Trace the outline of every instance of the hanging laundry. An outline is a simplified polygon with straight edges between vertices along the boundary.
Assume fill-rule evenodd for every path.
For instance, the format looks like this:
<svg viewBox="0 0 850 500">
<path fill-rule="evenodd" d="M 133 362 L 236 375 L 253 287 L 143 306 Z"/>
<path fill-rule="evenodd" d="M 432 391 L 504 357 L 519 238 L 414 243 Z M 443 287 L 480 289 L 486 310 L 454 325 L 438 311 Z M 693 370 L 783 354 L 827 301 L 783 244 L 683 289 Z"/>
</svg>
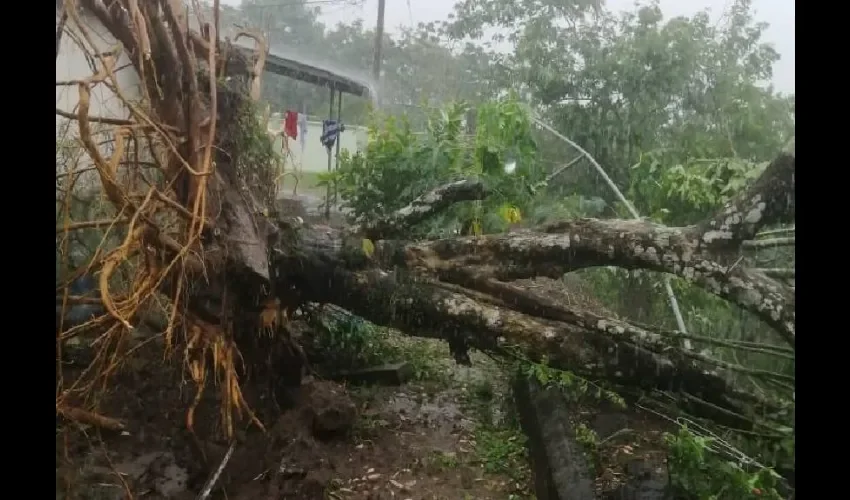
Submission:
<svg viewBox="0 0 850 500">
<path fill-rule="evenodd" d="M 302 153 L 306 147 L 306 140 L 308 128 L 307 113 L 298 113 L 298 124 L 300 131 L 301 145 Z"/>
<path fill-rule="evenodd" d="M 322 134 L 320 138 L 322 145 L 329 149 L 333 147 L 340 133 L 345 131 L 345 125 L 335 120 L 324 120 L 322 127 Z"/>
<path fill-rule="evenodd" d="M 285 115 L 284 124 L 284 135 L 293 139 L 297 139 L 298 133 L 298 113 L 294 111 L 286 111 Z"/>
</svg>

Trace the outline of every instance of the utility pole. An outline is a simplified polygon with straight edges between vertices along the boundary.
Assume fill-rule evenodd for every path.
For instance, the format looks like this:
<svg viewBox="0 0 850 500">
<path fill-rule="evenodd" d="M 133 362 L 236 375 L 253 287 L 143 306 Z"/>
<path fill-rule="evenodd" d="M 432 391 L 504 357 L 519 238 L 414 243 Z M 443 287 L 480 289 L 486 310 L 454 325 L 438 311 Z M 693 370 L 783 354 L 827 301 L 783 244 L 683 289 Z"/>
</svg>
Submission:
<svg viewBox="0 0 850 500">
<path fill-rule="evenodd" d="M 378 13 L 376 29 L 376 34 L 374 50 L 373 69 L 373 78 L 376 85 L 380 85 L 380 78 L 382 58 L 382 48 L 384 29 L 385 5 L 385 0 L 378 0 Z"/>
</svg>

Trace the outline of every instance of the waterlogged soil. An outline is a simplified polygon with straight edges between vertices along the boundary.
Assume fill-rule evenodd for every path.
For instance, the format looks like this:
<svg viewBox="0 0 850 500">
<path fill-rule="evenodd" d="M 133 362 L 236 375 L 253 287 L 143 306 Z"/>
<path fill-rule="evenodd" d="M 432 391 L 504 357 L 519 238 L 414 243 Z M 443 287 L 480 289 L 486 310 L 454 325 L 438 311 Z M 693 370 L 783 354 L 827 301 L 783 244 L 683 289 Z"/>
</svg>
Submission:
<svg viewBox="0 0 850 500">
<path fill-rule="evenodd" d="M 278 415 L 265 414 L 261 417 L 268 427 L 266 434 L 253 429 L 239 429 L 233 453 L 210 498 L 243 499 L 398 499 L 402 500 L 513 499 L 530 498 L 527 482 L 517 483 L 516 475 L 486 470 L 475 436 L 482 419 L 482 405 L 471 405 L 473 387 L 490 377 L 486 358 L 476 359 L 476 369 L 453 367 L 446 353 L 445 379 L 438 382 L 414 383 L 399 387 L 344 387 L 317 379 L 306 384 L 297 408 Z M 127 424 L 122 433 L 57 423 L 57 499 L 194 499 L 228 449 L 228 443 L 206 437 L 216 435 L 217 410 L 213 401 L 202 402 L 194 422 L 195 438 L 186 429 L 186 410 L 195 390 L 181 375 L 179 366 L 163 365 L 162 352 L 152 343 L 146 355 L 138 357 L 116 380 L 115 389 L 102 401 L 102 412 Z M 347 403 L 352 405 L 348 433 L 319 440 L 306 421 L 304 415 L 333 415 L 340 427 L 346 427 Z M 491 422 L 502 418 L 494 405 L 486 418 Z M 447 350 L 444 344 L 435 344 L 434 350 Z M 348 398 L 338 397 L 341 390 Z"/>
<path fill-rule="evenodd" d="M 522 498 L 526 485 L 514 484 L 510 477 L 486 473 L 476 456 L 475 427 L 478 423 L 464 410 L 463 395 L 453 391 L 430 393 L 427 387 L 412 385 L 398 389 L 386 388 L 360 395 L 361 415 L 354 443 L 336 443 L 328 461 L 327 473 L 333 477 L 333 493 L 340 498 L 363 499 L 388 499 L 395 498 L 425 500 L 469 498 L 474 499 L 497 499 Z"/>
</svg>

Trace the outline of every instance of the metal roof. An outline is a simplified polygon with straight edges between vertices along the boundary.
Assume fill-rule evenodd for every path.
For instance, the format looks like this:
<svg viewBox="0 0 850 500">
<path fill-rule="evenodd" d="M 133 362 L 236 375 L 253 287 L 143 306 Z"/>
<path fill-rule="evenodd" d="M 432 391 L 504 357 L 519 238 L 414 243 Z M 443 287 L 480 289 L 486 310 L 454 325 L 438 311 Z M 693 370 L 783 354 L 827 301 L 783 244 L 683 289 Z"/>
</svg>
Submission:
<svg viewBox="0 0 850 500">
<path fill-rule="evenodd" d="M 284 76 L 319 86 L 332 88 L 335 90 L 357 96 L 368 97 L 370 93 L 368 86 L 362 82 L 336 74 L 328 70 L 280 56 L 269 52 L 266 57 L 264 70 L 279 75 Z M 246 47 L 239 47 L 249 58 L 253 57 L 254 51 Z"/>
</svg>

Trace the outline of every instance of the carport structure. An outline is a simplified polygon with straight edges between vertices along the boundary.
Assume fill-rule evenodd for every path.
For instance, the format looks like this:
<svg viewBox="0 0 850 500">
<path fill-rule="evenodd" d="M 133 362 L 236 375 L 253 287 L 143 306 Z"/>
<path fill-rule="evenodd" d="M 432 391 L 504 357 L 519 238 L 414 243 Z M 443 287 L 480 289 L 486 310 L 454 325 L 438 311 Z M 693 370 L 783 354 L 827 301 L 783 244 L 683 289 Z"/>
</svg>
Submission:
<svg viewBox="0 0 850 500">
<path fill-rule="evenodd" d="M 335 73 L 325 68 L 304 63 L 269 52 L 266 56 L 264 71 L 329 89 L 330 94 L 328 120 L 334 120 L 334 106 L 336 102 L 336 121 L 340 124 L 343 93 L 361 97 L 371 97 L 370 88 L 364 83 Z M 328 147 L 328 173 L 337 168 L 341 141 L 337 138 L 335 146 L 335 155 L 333 155 Z M 330 218 L 331 194 L 331 189 L 328 185 L 325 203 L 325 217 Z M 254 50 L 244 46 L 240 48 L 250 60 L 255 56 Z M 337 194 L 334 192 L 334 202 Z"/>
</svg>

